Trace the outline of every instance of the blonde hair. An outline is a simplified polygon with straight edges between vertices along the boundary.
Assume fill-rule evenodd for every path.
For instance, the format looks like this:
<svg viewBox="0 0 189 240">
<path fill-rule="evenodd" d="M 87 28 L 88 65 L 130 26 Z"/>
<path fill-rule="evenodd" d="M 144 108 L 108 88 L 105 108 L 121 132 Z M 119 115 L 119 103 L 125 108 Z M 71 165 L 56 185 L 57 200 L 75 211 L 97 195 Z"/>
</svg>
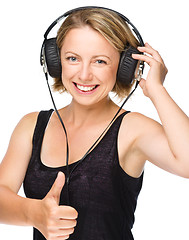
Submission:
<svg viewBox="0 0 189 240">
<path fill-rule="evenodd" d="M 126 45 L 130 45 L 136 48 L 139 44 L 137 40 L 130 29 L 127 23 L 116 13 L 110 10 L 98 8 L 85 8 L 87 9 L 80 10 L 72 13 L 66 18 L 58 31 L 57 36 L 57 45 L 60 50 L 67 34 L 71 29 L 78 28 L 88 25 L 93 29 L 97 31 L 121 54 L 124 50 Z M 112 90 L 118 97 L 122 99 L 124 97 L 128 95 L 130 91 L 132 86 L 126 86 L 122 85 L 119 81 L 116 81 L 114 88 Z M 63 85 L 61 78 L 55 78 L 54 80 L 53 89 L 56 91 L 62 92 L 67 91 Z"/>
</svg>

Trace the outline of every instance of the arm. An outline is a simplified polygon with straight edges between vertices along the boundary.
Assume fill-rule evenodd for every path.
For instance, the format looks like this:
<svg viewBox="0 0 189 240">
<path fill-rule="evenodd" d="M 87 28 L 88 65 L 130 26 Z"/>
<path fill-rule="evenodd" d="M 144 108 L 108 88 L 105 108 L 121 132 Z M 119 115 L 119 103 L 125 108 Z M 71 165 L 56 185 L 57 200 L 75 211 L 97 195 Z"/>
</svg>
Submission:
<svg viewBox="0 0 189 240">
<path fill-rule="evenodd" d="M 69 206 L 59 206 L 59 199 L 65 179 L 63 174 L 58 174 L 57 178 L 49 192 L 44 199 L 40 200 L 24 198 L 17 195 L 19 189 L 24 179 L 25 175 L 32 151 L 32 141 L 33 133 L 38 113 L 34 113 L 26 116 L 21 120 L 13 132 L 7 152 L 0 166 L 0 223 L 19 225 L 32 226 L 36 228 L 48 239 L 55 236 L 61 236 L 61 239 L 67 239 L 73 232 L 76 224 L 77 212 L 75 209 Z"/>
<path fill-rule="evenodd" d="M 14 131 L 11 137 L 7 152 L 3 160 L 0 165 L 0 213 L 0 222 L 18 225 L 27 225 L 28 223 L 27 214 L 31 200 L 23 198 L 17 195 L 20 187 L 24 179 L 25 174 L 29 161 L 32 149 L 32 136 L 34 128 L 34 125 L 36 121 L 37 113 L 26 115 L 20 122 L 19 122 Z"/>
<path fill-rule="evenodd" d="M 1 211 L 0 218 L 0 223 L 15 225 L 26 226 L 30 226 L 34 225 L 31 222 L 33 211 L 36 207 L 34 207 L 35 203 L 37 206 L 37 201 L 26 198 L 21 197 L 10 190 L 7 186 L 2 186 L 1 184 L 0 189 L 0 213 Z"/>
<path fill-rule="evenodd" d="M 163 86 L 163 82 L 167 72 L 167 70 L 163 61 L 158 52 L 153 49 L 150 45 L 146 44 L 145 43 L 145 47 L 140 47 L 139 50 L 149 55 L 133 55 L 134 58 L 140 60 L 145 61 L 150 67 L 146 80 L 142 79 L 140 85 L 145 95 L 150 98 L 156 109 L 161 120 L 162 126 L 155 122 L 149 120 L 144 120 L 144 125 L 146 126 L 137 141 L 138 147 L 148 158 L 148 160 L 164 169 L 173 173 L 184 177 L 189 178 L 189 119 L 181 109 L 177 105 L 169 95 Z"/>
</svg>

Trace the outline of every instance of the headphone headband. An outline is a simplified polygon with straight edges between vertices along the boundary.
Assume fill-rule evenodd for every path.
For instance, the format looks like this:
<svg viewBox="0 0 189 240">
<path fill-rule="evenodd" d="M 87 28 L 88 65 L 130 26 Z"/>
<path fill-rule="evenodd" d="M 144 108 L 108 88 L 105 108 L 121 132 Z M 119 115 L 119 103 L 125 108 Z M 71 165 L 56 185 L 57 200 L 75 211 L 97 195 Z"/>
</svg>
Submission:
<svg viewBox="0 0 189 240">
<path fill-rule="evenodd" d="M 116 11 L 105 7 L 93 6 L 84 6 L 86 7 L 81 7 L 75 8 L 66 12 L 62 15 L 60 16 L 49 26 L 44 35 L 44 37 L 46 40 L 49 33 L 56 24 L 62 19 L 66 17 L 74 12 L 87 9 L 92 8 L 103 9 L 111 11 L 117 14 L 132 27 L 132 29 L 136 35 L 139 41 L 141 46 L 144 46 L 144 42 L 142 38 L 142 37 L 137 29 L 131 22 L 127 17 L 120 13 Z"/>
<path fill-rule="evenodd" d="M 108 8 L 92 6 L 87 6 L 83 7 L 79 7 L 66 12 L 55 20 L 47 29 L 44 35 L 44 40 L 42 45 L 40 58 L 40 62 L 43 67 L 45 73 L 48 72 L 51 77 L 56 78 L 61 78 L 62 69 L 59 49 L 56 43 L 56 37 L 52 38 L 47 38 L 49 33 L 58 22 L 69 15 L 73 13 L 81 10 L 90 9 L 104 9 L 117 14 L 123 20 L 130 25 L 131 29 L 135 34 L 141 46 L 144 46 L 144 43 L 142 37 L 136 27 L 132 24 L 130 20 L 122 14 L 114 10 Z M 121 84 L 125 85 L 129 85 L 132 83 L 135 76 L 135 72 L 137 65 L 138 61 L 131 57 L 133 53 L 138 54 L 142 54 L 134 46 L 127 45 L 122 53 L 121 52 L 120 60 L 117 72 L 117 78 Z M 140 62 L 138 70 L 136 79 L 140 79 L 143 72 L 144 67 L 144 63 Z"/>
</svg>

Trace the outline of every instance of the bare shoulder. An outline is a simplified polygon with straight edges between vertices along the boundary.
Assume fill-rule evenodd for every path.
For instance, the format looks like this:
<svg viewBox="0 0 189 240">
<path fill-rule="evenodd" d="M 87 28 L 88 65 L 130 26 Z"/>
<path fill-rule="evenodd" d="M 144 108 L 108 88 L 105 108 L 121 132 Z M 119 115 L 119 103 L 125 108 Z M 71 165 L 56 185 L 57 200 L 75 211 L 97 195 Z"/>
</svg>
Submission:
<svg viewBox="0 0 189 240">
<path fill-rule="evenodd" d="M 162 128 L 161 124 L 156 121 L 155 120 L 144 115 L 140 113 L 136 112 L 131 112 L 127 114 L 123 119 L 121 129 L 122 127 L 122 132 L 128 131 L 132 131 L 133 136 L 135 136 L 135 138 L 141 134 L 147 133 L 153 131 L 158 131 L 162 129 Z"/>
<path fill-rule="evenodd" d="M 13 149 L 11 148 L 15 149 L 15 148 L 11 146 L 15 146 L 19 144 L 21 145 L 21 144 L 25 145 L 31 143 L 31 140 L 33 136 L 33 134 L 37 120 L 38 114 L 40 113 L 36 112 L 32 112 L 32 113 L 27 114 L 21 118 L 21 119 L 16 126 L 12 134 L 9 145 L 8 152 L 10 148 Z"/>
<path fill-rule="evenodd" d="M 15 128 L 12 134 L 7 151 L 0 165 L 0 184 L 7 186 L 15 192 L 19 192 L 18 191 L 23 181 L 28 165 L 31 156 L 32 148 L 32 142 L 33 134 L 35 127 L 38 115 L 38 112 L 34 112 L 26 115 L 21 119 Z"/>
<path fill-rule="evenodd" d="M 139 177 L 143 170 L 147 157 L 143 149 L 143 145 L 152 141 L 152 139 L 155 139 L 157 135 L 162 133 L 162 126 L 156 121 L 139 113 L 135 112 L 131 112 L 126 114 L 123 119 L 120 128 L 118 139 L 118 147 L 120 164 L 125 171 L 129 174 L 134 177 Z"/>
<path fill-rule="evenodd" d="M 33 113 L 29 113 L 22 117 L 20 121 L 18 123 L 14 130 L 13 135 L 16 134 L 30 135 L 31 138 L 32 136 L 34 131 L 38 116 L 39 112 L 31 112 Z"/>
<path fill-rule="evenodd" d="M 16 140 L 19 144 L 19 142 L 31 147 L 33 136 L 34 131 L 36 124 L 39 112 L 31 112 L 22 117 L 21 119 L 16 126 L 11 137 L 10 144 L 13 142 L 14 146 L 16 143 L 15 144 Z"/>
<path fill-rule="evenodd" d="M 147 117 L 140 113 L 136 112 L 130 112 L 124 116 L 120 127 L 119 134 L 119 141 L 122 151 L 123 153 L 124 151 L 124 155 L 128 153 L 128 151 L 132 151 L 131 150 L 135 144 L 137 139 L 139 139 L 141 135 L 145 134 L 150 130 L 148 129 L 153 128 L 154 124 L 156 125 L 156 123 L 154 120 Z"/>
<path fill-rule="evenodd" d="M 130 112 L 130 113 L 126 115 L 123 119 L 120 131 L 120 135 L 121 135 L 123 139 L 126 133 L 130 141 L 130 144 L 133 144 L 134 147 L 139 147 L 139 145 L 142 146 L 141 143 L 145 141 L 148 142 L 154 138 L 157 137 L 164 136 L 164 132 L 163 128 L 161 124 L 155 120 L 140 113 L 134 112 Z"/>
<path fill-rule="evenodd" d="M 135 123 L 136 121 L 139 125 L 141 121 L 143 125 L 144 122 L 152 123 L 153 121 L 153 123 L 157 122 L 153 119 L 142 114 L 138 112 L 130 112 L 126 115 L 127 116 L 123 118 L 123 122 L 129 120 L 133 120 L 131 121 Z"/>
<path fill-rule="evenodd" d="M 21 119 L 19 123 L 20 124 L 24 126 L 30 126 L 35 125 L 36 122 L 38 117 L 39 112 L 33 112 L 29 113 L 23 116 Z"/>
</svg>

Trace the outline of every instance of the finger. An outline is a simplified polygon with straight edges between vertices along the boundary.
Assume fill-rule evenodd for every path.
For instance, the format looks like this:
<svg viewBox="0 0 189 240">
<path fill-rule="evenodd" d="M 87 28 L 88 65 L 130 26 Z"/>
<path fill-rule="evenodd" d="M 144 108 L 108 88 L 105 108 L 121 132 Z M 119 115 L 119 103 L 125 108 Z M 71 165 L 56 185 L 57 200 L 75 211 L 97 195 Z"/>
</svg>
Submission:
<svg viewBox="0 0 189 240">
<path fill-rule="evenodd" d="M 140 82 L 139 83 L 140 87 L 143 89 L 145 85 L 146 81 L 145 79 L 141 78 Z"/>
<path fill-rule="evenodd" d="M 154 49 L 147 43 L 146 43 L 144 47 L 138 47 L 138 50 L 141 52 L 146 53 L 150 55 L 156 60 L 163 63 L 163 60 L 161 56 L 158 51 Z"/>
<path fill-rule="evenodd" d="M 60 219 L 64 220 L 68 220 L 77 219 L 78 215 L 78 213 L 73 207 L 69 206 L 59 206 L 59 212 L 57 217 Z"/>
<path fill-rule="evenodd" d="M 75 219 L 71 220 L 70 219 L 66 220 L 64 219 L 60 219 L 54 222 L 54 226 L 55 226 L 60 229 L 65 229 L 72 228 L 76 227 L 77 223 L 77 221 Z"/>
<path fill-rule="evenodd" d="M 60 236 L 58 237 L 62 236 L 66 236 L 72 234 L 74 232 L 74 228 L 70 228 L 68 229 L 60 229 L 56 230 L 56 233 L 55 233 L 57 237 Z"/>
<path fill-rule="evenodd" d="M 59 172 L 56 179 L 49 192 L 47 195 L 47 197 L 53 197 L 57 203 L 57 205 L 59 205 L 60 197 L 61 192 L 63 187 L 65 183 L 65 175 L 61 172 Z"/>
<path fill-rule="evenodd" d="M 53 228 L 55 229 L 51 229 L 51 231 L 50 235 L 52 239 L 57 239 L 55 238 L 61 239 L 65 239 L 62 237 L 66 237 L 71 235 L 72 233 L 73 235 L 74 229 L 75 228 L 65 229 L 61 229 Z"/>
<path fill-rule="evenodd" d="M 58 236 L 57 240 L 64 240 L 69 239 L 70 235 L 65 235 L 67 236 L 59 237 Z"/>
<path fill-rule="evenodd" d="M 65 235 L 67 236 L 61 236 L 54 239 L 60 240 L 64 240 L 69 239 L 70 235 Z"/>
<path fill-rule="evenodd" d="M 153 66 L 151 65 L 155 62 L 153 61 L 157 61 L 156 60 L 149 56 L 140 54 L 132 54 L 132 56 L 134 59 L 146 62 L 149 66 Z"/>
</svg>

